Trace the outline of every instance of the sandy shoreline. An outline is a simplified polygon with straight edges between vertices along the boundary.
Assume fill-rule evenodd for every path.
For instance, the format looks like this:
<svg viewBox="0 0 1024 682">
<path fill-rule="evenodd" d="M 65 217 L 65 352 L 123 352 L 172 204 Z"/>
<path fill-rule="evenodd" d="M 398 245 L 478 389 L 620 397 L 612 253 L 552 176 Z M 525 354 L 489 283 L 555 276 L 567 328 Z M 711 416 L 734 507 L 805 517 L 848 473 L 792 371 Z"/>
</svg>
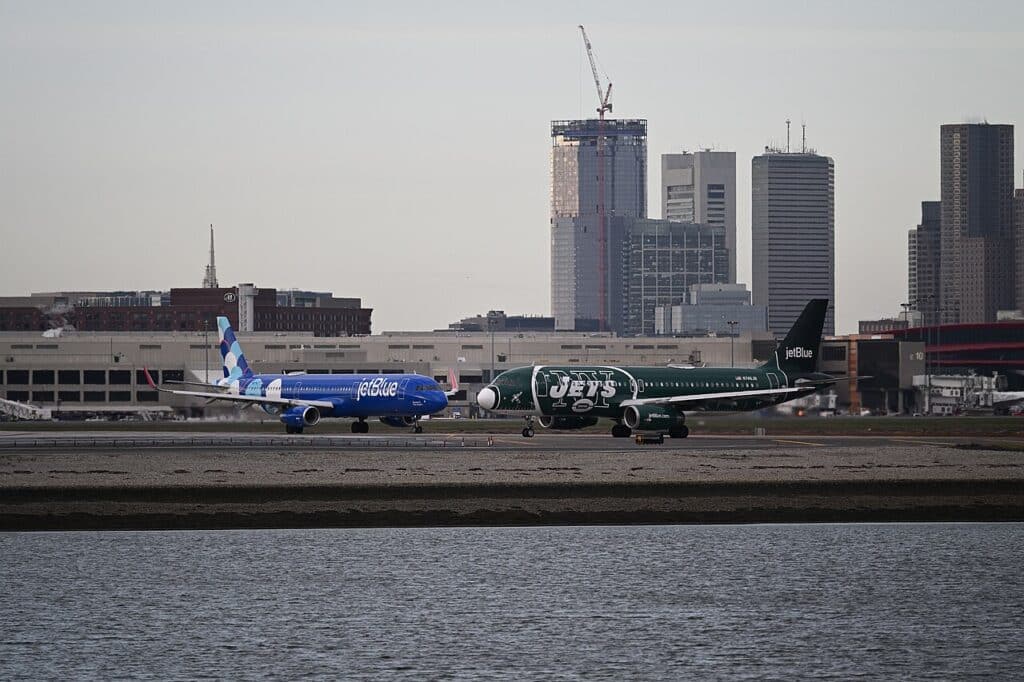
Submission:
<svg viewBox="0 0 1024 682">
<path fill-rule="evenodd" d="M 796 446 L 738 450 L 629 449 L 620 451 L 474 450 L 433 452 L 400 450 L 354 452 L 294 451 L 117 450 L 69 452 L 0 453 L 0 530 L 402 526 L 633 523 L 706 523 L 867 521 L 1024 521 L 1024 453 L 914 446 L 808 448 Z"/>
</svg>

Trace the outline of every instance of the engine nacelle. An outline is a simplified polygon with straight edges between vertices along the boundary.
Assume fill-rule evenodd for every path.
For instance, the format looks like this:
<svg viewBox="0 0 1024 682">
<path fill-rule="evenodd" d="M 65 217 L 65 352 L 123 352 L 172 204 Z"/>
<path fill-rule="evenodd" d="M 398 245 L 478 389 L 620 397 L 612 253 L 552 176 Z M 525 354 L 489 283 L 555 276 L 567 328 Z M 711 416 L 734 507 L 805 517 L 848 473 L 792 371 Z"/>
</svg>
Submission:
<svg viewBox="0 0 1024 682">
<path fill-rule="evenodd" d="M 280 421 L 287 426 L 300 428 L 308 426 L 315 426 L 320 420 L 321 416 L 318 408 L 311 406 L 296 406 L 281 414 Z"/>
<path fill-rule="evenodd" d="M 644 431 L 662 431 L 667 432 L 674 427 L 685 425 L 685 416 L 671 409 L 656 405 L 632 405 L 625 408 L 623 415 L 623 421 L 630 429 Z"/>
<path fill-rule="evenodd" d="M 597 417 L 571 416 L 542 416 L 538 419 L 542 427 L 557 430 L 574 430 L 596 425 L 599 421 Z"/>
<path fill-rule="evenodd" d="M 385 425 L 398 428 L 415 426 L 418 418 L 411 416 L 388 416 L 386 417 L 380 417 L 379 421 Z"/>
</svg>

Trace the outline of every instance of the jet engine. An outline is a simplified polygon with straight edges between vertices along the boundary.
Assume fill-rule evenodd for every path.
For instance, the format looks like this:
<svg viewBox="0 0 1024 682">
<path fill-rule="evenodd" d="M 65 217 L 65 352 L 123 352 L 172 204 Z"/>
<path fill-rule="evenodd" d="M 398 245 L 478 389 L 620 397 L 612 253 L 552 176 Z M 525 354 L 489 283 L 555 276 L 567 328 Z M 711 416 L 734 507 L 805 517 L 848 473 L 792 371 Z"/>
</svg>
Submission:
<svg viewBox="0 0 1024 682">
<path fill-rule="evenodd" d="M 630 405 L 624 409 L 623 418 L 625 425 L 631 429 L 645 431 L 659 431 L 668 432 L 681 427 L 685 425 L 685 418 L 682 414 L 670 409 L 657 405 Z"/>
<path fill-rule="evenodd" d="M 379 418 L 380 422 L 389 426 L 398 428 L 415 426 L 418 421 L 416 417 L 410 416 L 388 416 Z"/>
<path fill-rule="evenodd" d="M 307 426 L 315 426 L 320 420 L 321 416 L 318 408 L 311 406 L 295 406 L 280 415 L 280 419 L 286 426 L 294 428 L 301 428 Z"/>
<path fill-rule="evenodd" d="M 597 417 L 573 416 L 542 416 L 538 418 L 542 427 L 557 430 L 574 430 L 596 425 L 599 421 Z"/>
</svg>

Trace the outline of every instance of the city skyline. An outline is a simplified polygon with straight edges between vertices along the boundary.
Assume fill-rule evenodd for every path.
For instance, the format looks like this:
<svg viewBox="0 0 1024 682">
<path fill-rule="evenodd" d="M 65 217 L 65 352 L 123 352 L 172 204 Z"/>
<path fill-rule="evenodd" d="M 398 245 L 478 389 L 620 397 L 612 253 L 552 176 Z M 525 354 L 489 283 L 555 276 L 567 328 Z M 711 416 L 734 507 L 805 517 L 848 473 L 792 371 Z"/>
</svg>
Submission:
<svg viewBox="0 0 1024 682">
<path fill-rule="evenodd" d="M 921 201 L 939 200 L 939 126 L 971 120 L 1018 124 L 1024 102 L 1018 83 L 1024 10 L 1013 3 L 984 3 L 969 10 L 953 3 L 761 6 L 744 2 L 718 8 L 652 3 L 624 9 L 611 3 L 480 8 L 468 3 L 353 9 L 320 4 L 224 3 L 209 7 L 141 7 L 118 3 L 0 4 L 0 55 L 9 66 L 0 76 L 9 103 L 1 113 L 0 237 L 14 262 L 0 273 L 0 294 L 69 289 L 145 289 L 195 285 L 197 267 L 205 262 L 209 223 L 216 225 L 220 281 L 327 290 L 360 298 L 374 311 L 374 331 L 439 328 L 474 311 L 550 314 L 549 212 L 550 120 L 594 117 L 595 94 L 576 24 L 585 23 L 600 64 L 615 85 L 613 117 L 648 119 L 647 213 L 655 219 L 661 179 L 652 162 L 664 154 L 709 147 L 737 154 L 737 281 L 751 283 L 750 159 L 785 140 L 785 119 L 807 123 L 808 143 L 836 160 L 836 331 L 855 332 L 857 320 L 896 315 L 907 298 L 906 228 L 919 222 Z M 674 62 L 690 64 L 681 85 L 665 86 Z M 413 293 L 406 286 L 410 271 L 421 285 Z M 1024 149 L 1016 149 L 1015 167 L 1024 169 Z"/>
</svg>

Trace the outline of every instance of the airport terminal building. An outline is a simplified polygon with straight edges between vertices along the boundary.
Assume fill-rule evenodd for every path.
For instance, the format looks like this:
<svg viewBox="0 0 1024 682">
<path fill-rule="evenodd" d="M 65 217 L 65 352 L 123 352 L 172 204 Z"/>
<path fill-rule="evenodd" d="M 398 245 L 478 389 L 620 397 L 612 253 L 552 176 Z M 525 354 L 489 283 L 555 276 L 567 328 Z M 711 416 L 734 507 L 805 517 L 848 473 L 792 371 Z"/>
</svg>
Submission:
<svg viewBox="0 0 1024 682">
<path fill-rule="evenodd" d="M 765 356 L 773 346 L 772 340 L 743 336 L 733 339 L 722 337 L 649 337 L 621 338 L 608 333 L 494 331 L 490 332 L 451 331 L 429 332 L 391 332 L 370 336 L 317 336 L 310 332 L 239 332 L 239 340 L 250 364 L 256 372 L 357 373 L 421 373 L 446 383 L 449 368 L 456 369 L 461 389 L 449 408 L 467 417 L 475 411 L 475 393 L 495 375 L 509 368 L 534 364 L 601 364 L 656 365 L 699 363 L 728 366 L 733 352 L 737 366 L 750 365 L 755 355 Z M 147 367 L 155 381 L 202 381 L 222 376 L 217 332 L 185 331 L 157 332 L 68 332 L 56 337 L 34 332 L 0 332 L 0 398 L 42 406 L 67 415 L 90 413 L 174 412 L 197 415 L 207 411 L 231 411 L 230 407 L 207 408 L 201 400 L 193 401 L 151 390 L 142 371 Z"/>
</svg>

